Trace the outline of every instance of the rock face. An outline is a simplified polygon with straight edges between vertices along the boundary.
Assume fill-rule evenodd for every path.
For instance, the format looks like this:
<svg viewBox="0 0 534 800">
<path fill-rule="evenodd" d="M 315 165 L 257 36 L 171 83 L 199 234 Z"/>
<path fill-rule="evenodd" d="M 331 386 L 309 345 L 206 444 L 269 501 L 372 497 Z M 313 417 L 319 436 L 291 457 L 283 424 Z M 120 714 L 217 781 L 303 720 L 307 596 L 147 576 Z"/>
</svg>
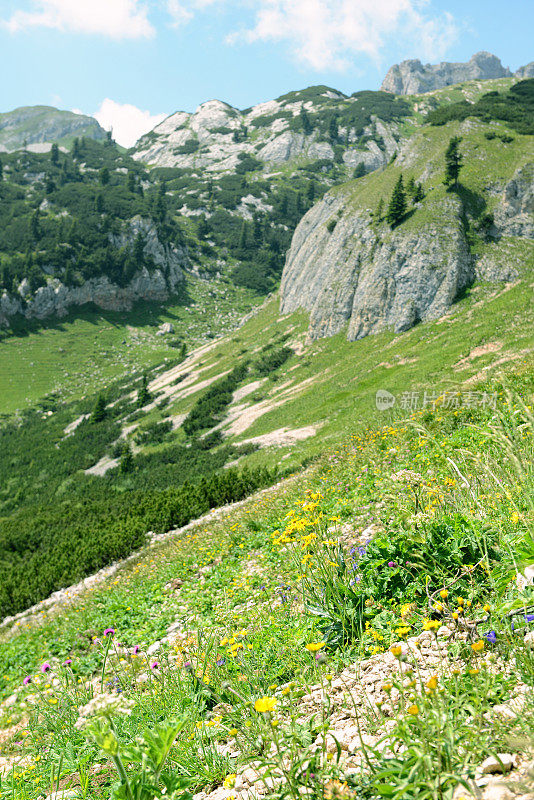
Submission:
<svg viewBox="0 0 534 800">
<path fill-rule="evenodd" d="M 518 69 L 515 74 L 515 77 L 522 80 L 534 77 L 534 60 L 528 64 Z"/>
<path fill-rule="evenodd" d="M 352 105 L 359 108 L 359 96 L 348 97 L 327 87 L 315 87 L 316 91 L 310 100 L 309 89 L 264 103 L 243 112 L 221 101 L 213 100 L 202 104 L 193 114 L 176 112 L 138 141 L 132 153 L 133 157 L 153 166 L 201 169 L 211 173 L 234 171 L 244 157 L 253 157 L 268 169 L 288 162 L 324 160 L 334 162 L 337 153 L 348 167 L 355 167 L 361 162 L 368 171 L 385 164 L 398 148 L 400 137 L 397 124 L 373 118 L 364 131 L 341 126 L 339 139 L 336 148 L 313 128 L 304 133 L 294 124 L 304 110 L 311 118 L 315 114 L 333 115 Z M 365 139 L 363 146 L 359 145 L 362 135 Z"/>
<path fill-rule="evenodd" d="M 436 319 L 446 312 L 460 292 L 471 283 L 474 277 L 474 267 L 462 229 L 459 202 L 455 197 L 446 197 L 438 213 L 447 216 L 448 224 L 430 225 L 418 232 L 390 231 L 384 226 L 372 228 L 370 214 L 365 211 L 346 213 L 345 197 L 340 195 L 327 197 L 306 215 L 297 229 L 288 256 L 281 283 L 281 313 L 286 315 L 302 307 L 310 313 L 310 338 L 335 335 L 348 324 L 347 337 L 351 341 L 389 329 L 399 332 L 407 330 L 419 321 Z"/>
<path fill-rule="evenodd" d="M 367 187 L 359 189 L 352 184 L 332 190 L 305 215 L 295 232 L 282 277 L 280 291 L 280 312 L 285 315 L 302 308 L 310 314 L 309 338 L 332 336 L 346 328 L 348 339 L 352 341 L 385 330 L 406 331 L 418 322 L 434 320 L 445 314 L 465 288 L 477 279 L 494 282 L 516 279 L 521 266 L 516 257 L 508 257 L 508 244 L 521 240 L 534 251 L 534 162 L 526 162 L 502 183 L 491 207 L 493 222 L 488 241 L 492 243 L 479 258 L 472 254 L 466 234 L 466 213 L 457 194 L 431 187 L 428 196 L 412 212 L 415 216 L 392 230 L 386 223 L 376 223 L 367 204 L 368 193 L 373 193 L 374 175 L 367 178 Z M 441 185 L 441 144 L 434 158 L 428 156 L 426 136 L 422 134 L 403 148 L 391 169 L 418 170 L 424 185 L 437 180 Z M 466 148 L 469 124 L 462 129 Z"/>
<path fill-rule="evenodd" d="M 0 298 L 0 325 L 7 325 L 15 315 L 20 314 L 29 319 L 33 318 L 42 319 L 52 316 L 66 316 L 70 307 L 92 303 L 105 310 L 121 311 L 130 310 L 136 300 L 166 301 L 184 279 L 182 269 L 187 263 L 187 255 L 184 249 L 162 243 L 159 239 L 154 224 L 140 217 L 136 217 L 129 221 L 129 226 L 113 241 L 116 246 L 131 247 L 136 236 L 141 233 L 145 239 L 144 255 L 150 256 L 156 268 L 149 271 L 146 266 L 137 271 L 127 285 L 120 286 L 111 282 L 107 276 L 92 278 L 79 287 L 66 286 L 58 278 L 52 278 L 33 294 L 26 279 L 19 285 L 17 295 L 3 294 Z"/>
<path fill-rule="evenodd" d="M 502 66 L 500 59 L 484 50 L 472 56 L 468 62 L 442 62 L 436 65 L 428 64 L 424 65 L 418 60 L 406 60 L 390 68 L 382 84 L 381 89 L 388 92 L 405 95 L 424 93 L 469 80 L 485 80 L 512 76 L 510 70 Z"/>
<path fill-rule="evenodd" d="M 52 144 L 73 137 L 79 137 L 84 136 L 101 141 L 105 139 L 106 133 L 94 118 L 45 106 L 20 107 L 8 113 L 0 113 L 0 151 L 9 152 L 22 148 L 26 142 L 27 149 L 39 152 L 43 152 L 49 150 Z"/>
</svg>

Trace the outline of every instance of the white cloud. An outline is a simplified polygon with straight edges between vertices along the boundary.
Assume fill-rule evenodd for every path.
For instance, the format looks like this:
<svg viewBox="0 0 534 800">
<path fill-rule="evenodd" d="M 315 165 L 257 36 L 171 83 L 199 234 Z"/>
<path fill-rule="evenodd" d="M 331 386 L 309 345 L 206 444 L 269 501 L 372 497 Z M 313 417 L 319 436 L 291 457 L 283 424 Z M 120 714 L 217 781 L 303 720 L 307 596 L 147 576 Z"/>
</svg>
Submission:
<svg viewBox="0 0 534 800">
<path fill-rule="evenodd" d="M 116 39 L 148 38 L 154 35 L 155 31 L 148 18 L 146 5 L 138 0 L 31 0 L 30 10 L 16 10 L 9 19 L 0 22 L 13 33 L 32 27 L 45 27 L 70 32 L 101 35 Z"/>
<path fill-rule="evenodd" d="M 97 112 L 92 115 L 106 130 L 113 130 L 113 137 L 121 146 L 130 147 L 144 134 L 151 130 L 166 118 L 167 114 L 157 114 L 153 115 L 130 104 L 120 104 L 106 97 Z"/>
<path fill-rule="evenodd" d="M 270 41 L 285 43 L 293 57 L 306 67 L 318 70 L 329 69 L 343 70 L 353 66 L 355 56 L 364 55 L 378 62 L 386 46 L 393 41 L 407 44 L 407 55 L 411 57 L 415 54 L 433 61 L 442 58 L 458 33 L 453 17 L 449 13 L 432 14 L 429 0 L 238 0 L 246 13 L 252 10 L 254 17 L 253 24 L 226 37 L 227 42 L 247 41 L 251 43 Z M 168 10 L 177 26 L 187 22 L 199 11 L 215 4 L 230 9 L 236 5 L 235 0 L 166 0 Z"/>
<path fill-rule="evenodd" d="M 422 7 L 428 3 L 414 0 L 328 0 L 257 0 L 258 7 L 254 27 L 234 36 L 251 41 L 285 41 L 295 58 L 306 66 L 318 70 L 327 68 L 342 70 L 350 66 L 355 55 L 362 54 L 378 61 L 385 45 L 394 37 L 396 41 L 410 41 L 412 54 L 415 49 L 422 56 L 435 59 L 442 57 L 454 38 L 456 31 L 453 19 L 450 14 L 435 17 L 425 14 Z"/>
</svg>

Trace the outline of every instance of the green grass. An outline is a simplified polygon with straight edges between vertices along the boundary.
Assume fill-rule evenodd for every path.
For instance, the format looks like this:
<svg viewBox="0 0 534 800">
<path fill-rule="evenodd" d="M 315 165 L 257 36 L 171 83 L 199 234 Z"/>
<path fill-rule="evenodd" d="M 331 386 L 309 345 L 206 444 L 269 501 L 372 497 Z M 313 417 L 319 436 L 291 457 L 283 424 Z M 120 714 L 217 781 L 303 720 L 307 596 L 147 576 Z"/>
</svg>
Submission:
<svg viewBox="0 0 534 800">
<path fill-rule="evenodd" d="M 175 299 L 166 304 L 139 303 L 131 312 L 111 312 L 85 307 L 60 320 L 46 320 L 41 323 L 15 322 L 12 335 L 0 339 L 0 413 L 7 414 L 32 406 L 46 395 L 55 392 L 65 401 L 75 400 L 105 388 L 110 382 L 177 356 L 177 350 L 169 346 L 168 341 L 181 337 L 192 348 L 225 330 L 232 329 L 247 312 L 253 300 L 252 292 L 228 283 L 208 282 L 190 278 L 184 297 Z M 175 333 L 164 337 L 155 336 L 158 328 L 165 321 L 174 324 Z"/>
<path fill-rule="evenodd" d="M 521 679 L 530 693 L 534 684 L 532 653 L 512 631 L 505 615 L 533 602 L 519 592 L 512 576 L 534 557 L 529 530 L 533 523 L 532 426 L 532 362 L 508 377 L 515 394 L 499 391 L 498 409 L 447 411 L 440 408 L 347 438 L 308 471 L 218 520 L 204 523 L 147 551 L 89 590 L 3 629 L 0 693 L 17 697 L 0 708 L 0 724 L 8 731 L 2 754 L 27 760 L 0 784 L 0 797 L 35 800 L 55 787 L 77 787 L 85 800 L 109 800 L 119 761 L 128 781 L 162 786 L 146 763 L 136 766 L 135 742 L 149 746 L 150 735 L 177 720 L 182 726 L 160 780 L 186 780 L 192 793 L 228 785 L 254 761 L 258 770 L 283 771 L 283 796 L 297 799 L 313 770 L 321 796 L 333 780 L 349 782 L 344 796 L 375 800 L 388 787 L 390 797 L 435 800 L 469 777 L 485 756 L 499 752 L 527 752 L 532 745 L 531 706 L 519 718 L 486 723 L 494 705 L 511 700 Z M 419 659 L 413 684 L 403 688 L 394 657 L 382 655 L 400 637 L 411 642 L 422 633 L 430 614 L 427 592 L 435 599 L 445 588 L 450 592 L 437 619 L 455 630 L 438 665 Z M 102 686 L 113 697 L 117 686 L 133 706 L 131 716 L 112 717 L 118 750 L 111 749 L 104 719 L 94 718 L 85 731 L 75 727 L 80 710 Z M 342 739 L 335 712 L 340 702 L 353 727 L 358 724 L 365 736 L 353 757 L 343 744 L 328 759 L 319 735 L 326 730 Z M 351 663 L 366 670 L 373 653 L 391 676 L 391 688 L 367 686 L 343 672 L 346 697 L 337 699 L 334 679 Z M 478 620 L 475 636 L 465 643 L 451 619 L 460 594 L 467 619 Z M 362 625 L 351 633 L 346 620 L 348 598 L 367 598 Z M 363 555 L 351 549 L 372 519 L 376 536 Z M 147 646 L 163 637 L 176 618 L 180 629 L 151 656 Z M 401 564 L 422 559 L 413 581 L 405 581 Z M 313 612 L 309 597 L 330 599 L 322 617 Z M 446 530 L 453 541 L 441 552 L 434 538 Z M 256 711 L 255 702 L 264 696 L 273 707 L 272 712 Z M 353 561 L 362 577 L 348 595 Z M 310 717 L 309 690 L 319 699 Z M 484 638 L 491 628 L 498 634 L 492 646 Z M 102 635 L 107 627 L 115 629 L 113 643 Z M 472 560 L 477 547 L 484 553 L 475 566 Z M 469 645 L 485 641 L 483 654 Z M 305 647 L 315 642 L 321 659 Z M 433 674 L 439 691 L 426 687 Z M 39 671 L 43 663 L 51 664 L 49 674 Z M 404 759 L 392 758 L 401 745 Z M 336 629 L 348 635 L 331 638 Z M 22 687 L 25 674 L 33 681 Z"/>
</svg>

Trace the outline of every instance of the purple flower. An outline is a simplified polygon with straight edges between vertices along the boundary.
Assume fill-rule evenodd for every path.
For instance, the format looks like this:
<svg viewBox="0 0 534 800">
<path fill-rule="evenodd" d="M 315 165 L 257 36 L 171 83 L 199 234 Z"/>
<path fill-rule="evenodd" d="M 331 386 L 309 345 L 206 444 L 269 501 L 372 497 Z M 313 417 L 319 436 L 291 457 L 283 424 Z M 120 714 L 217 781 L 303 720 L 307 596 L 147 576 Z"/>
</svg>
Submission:
<svg viewBox="0 0 534 800">
<path fill-rule="evenodd" d="M 534 614 L 525 614 L 524 617 L 527 622 L 533 622 L 534 620 Z"/>
<path fill-rule="evenodd" d="M 388 563 L 388 567 L 393 568 L 396 566 L 396 562 L 392 561 L 389 561 Z"/>
<path fill-rule="evenodd" d="M 63 666 L 68 666 L 72 664 L 72 659 L 67 659 L 63 662 Z"/>
<path fill-rule="evenodd" d="M 158 661 L 154 661 L 150 666 L 151 669 L 154 670 L 158 668 L 159 667 L 159 663 Z"/>
<path fill-rule="evenodd" d="M 183 669 L 187 671 L 188 672 L 192 672 L 193 670 L 193 666 L 191 662 L 190 661 L 183 663 Z"/>
<path fill-rule="evenodd" d="M 221 666 L 225 664 L 225 659 L 226 658 L 222 657 L 218 659 L 215 662 L 217 666 Z"/>
<path fill-rule="evenodd" d="M 31 683 L 32 681 L 32 680 L 31 676 L 26 676 L 23 681 L 23 683 L 25 686 Z"/>
<path fill-rule="evenodd" d="M 489 631 L 485 636 L 486 640 L 491 644 L 495 644 L 497 640 L 497 636 L 495 631 Z"/>
<path fill-rule="evenodd" d="M 140 646 L 139 645 L 135 645 L 132 651 L 132 654 L 135 655 L 139 652 L 140 648 Z"/>
<path fill-rule="evenodd" d="M 111 628 L 106 628 L 103 633 L 104 637 L 109 636 L 107 635 L 113 636 L 115 633 L 115 629 Z"/>
<path fill-rule="evenodd" d="M 40 667 L 41 672 L 45 673 L 49 671 L 51 669 L 51 665 L 47 662 L 46 662 Z"/>
</svg>

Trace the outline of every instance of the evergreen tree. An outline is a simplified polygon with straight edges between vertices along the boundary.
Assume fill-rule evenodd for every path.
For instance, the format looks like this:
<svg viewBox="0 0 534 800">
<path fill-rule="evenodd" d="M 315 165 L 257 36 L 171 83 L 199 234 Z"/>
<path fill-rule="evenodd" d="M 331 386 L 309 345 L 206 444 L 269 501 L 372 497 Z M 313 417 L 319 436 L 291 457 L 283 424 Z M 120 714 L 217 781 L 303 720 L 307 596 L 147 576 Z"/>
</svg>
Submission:
<svg viewBox="0 0 534 800">
<path fill-rule="evenodd" d="M 132 472 L 134 468 L 134 460 L 132 452 L 130 446 L 128 445 L 123 454 L 120 461 L 120 473 L 125 474 Z"/>
<path fill-rule="evenodd" d="M 303 105 L 300 111 L 300 120 L 302 129 L 304 134 L 308 135 L 312 133 L 313 129 L 309 116 Z"/>
<path fill-rule="evenodd" d="M 127 180 L 127 188 L 129 192 L 134 193 L 135 193 L 136 189 L 136 177 L 134 172 L 130 170 L 128 173 Z"/>
<path fill-rule="evenodd" d="M 98 213 L 103 213 L 104 211 L 104 201 L 103 196 L 101 192 L 99 192 L 95 197 L 95 211 Z"/>
<path fill-rule="evenodd" d="M 179 356 L 182 361 L 185 359 L 187 352 L 187 346 L 185 342 L 183 342 L 180 349 Z"/>
<path fill-rule="evenodd" d="M 1 158 L 0 161 L 0 182 L 3 178 L 3 164 Z"/>
<path fill-rule="evenodd" d="M 356 179 L 365 176 L 366 172 L 365 166 L 363 162 L 360 162 L 356 167 L 353 174 L 354 179 Z"/>
<path fill-rule="evenodd" d="M 58 146 L 55 142 L 51 148 L 50 154 L 51 162 L 53 165 L 57 166 L 59 162 L 59 150 Z"/>
<path fill-rule="evenodd" d="M 307 194 L 307 198 L 310 203 L 310 204 L 314 202 L 316 194 L 316 188 L 315 183 L 312 179 L 308 185 Z"/>
<path fill-rule="evenodd" d="M 415 192 L 413 198 L 413 203 L 417 203 L 421 202 L 424 198 L 424 191 L 421 183 L 417 182 L 415 188 Z"/>
<path fill-rule="evenodd" d="M 148 379 L 146 373 L 143 376 L 141 387 L 138 391 L 137 402 L 137 406 L 140 408 L 144 407 L 150 400 L 152 398 L 148 389 Z"/>
<path fill-rule="evenodd" d="M 461 137 L 451 137 L 445 156 L 445 177 L 444 182 L 449 188 L 452 184 L 457 191 L 458 188 L 458 180 L 461 169 L 463 165 L 463 157 L 459 150 L 459 145 L 461 141 Z"/>
<path fill-rule="evenodd" d="M 100 170 L 99 175 L 99 179 L 102 186 L 105 186 L 109 184 L 110 178 L 110 173 L 108 167 L 104 167 Z"/>
<path fill-rule="evenodd" d="M 406 193 L 409 197 L 413 199 L 415 195 L 416 190 L 416 186 L 415 181 L 413 175 L 412 177 L 411 175 L 406 184 Z"/>
<path fill-rule="evenodd" d="M 80 156 L 80 146 L 79 139 L 75 138 L 73 143 L 72 154 L 73 159 L 78 159 Z"/>
<path fill-rule="evenodd" d="M 248 230 L 247 221 L 243 220 L 242 226 L 239 243 L 239 249 L 242 251 L 246 251 L 248 248 Z"/>
<path fill-rule="evenodd" d="M 386 220 L 390 226 L 392 228 L 399 224 L 403 218 L 406 212 L 406 195 L 403 182 L 403 177 L 401 173 L 393 191 L 386 214 Z"/>
<path fill-rule="evenodd" d="M 384 206 L 384 202 L 382 198 L 381 198 L 378 203 L 377 208 L 375 212 L 374 217 L 376 221 L 380 222 L 383 220 Z"/>
<path fill-rule="evenodd" d="M 145 242 L 144 238 L 141 233 L 138 233 L 134 241 L 133 256 L 134 261 L 137 267 L 141 267 L 144 261 L 144 252 Z"/>
<path fill-rule="evenodd" d="M 331 142 L 333 143 L 337 142 L 339 136 L 339 132 L 338 121 L 337 115 L 334 114 L 330 119 L 329 124 L 329 137 Z"/>
<path fill-rule="evenodd" d="M 45 181 L 45 190 L 46 194 L 50 194 L 55 190 L 56 186 L 53 180 L 50 175 L 47 175 Z"/>
<path fill-rule="evenodd" d="M 100 393 L 97 398 L 96 402 L 91 415 L 91 421 L 96 423 L 100 422 L 105 419 L 107 414 L 106 409 L 106 402 L 104 396 Z"/>
<path fill-rule="evenodd" d="M 32 215 L 30 219 L 30 234 L 33 242 L 37 242 L 40 238 L 41 234 L 39 222 L 39 209 L 36 209 Z"/>
</svg>

